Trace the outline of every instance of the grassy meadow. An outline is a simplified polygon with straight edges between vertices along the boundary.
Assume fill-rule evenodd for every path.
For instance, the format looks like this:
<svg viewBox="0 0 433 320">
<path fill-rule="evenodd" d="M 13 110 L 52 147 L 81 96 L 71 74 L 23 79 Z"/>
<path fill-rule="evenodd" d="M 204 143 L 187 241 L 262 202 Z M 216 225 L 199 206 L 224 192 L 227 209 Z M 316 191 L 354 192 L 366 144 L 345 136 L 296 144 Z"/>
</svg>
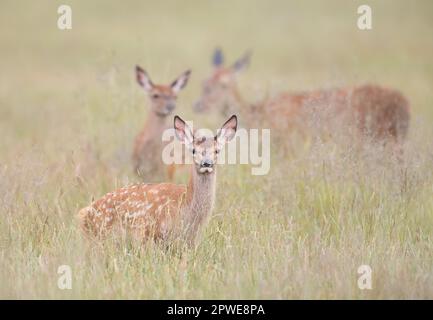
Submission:
<svg viewBox="0 0 433 320">
<path fill-rule="evenodd" d="M 433 3 L 429 1 L 212 1 L 23 1 L 1 0 L 0 8 L 0 298 L 19 299 L 124 299 L 392 299 L 433 299 Z M 210 59 L 215 46 L 221 46 L 229 63 L 249 49 L 253 52 L 251 65 L 239 78 L 240 89 L 245 99 L 253 102 L 270 93 L 373 82 L 400 89 L 411 101 L 412 117 L 403 162 L 399 162 L 376 145 L 357 152 L 328 141 L 311 143 L 288 155 L 281 155 L 274 144 L 270 173 L 264 176 L 252 176 L 248 164 L 219 167 L 216 206 L 201 242 L 195 250 L 168 251 L 150 243 L 144 246 L 110 239 L 99 245 L 92 245 L 83 238 L 75 218 L 77 211 L 108 191 L 138 180 L 132 171 L 131 158 L 133 139 L 144 123 L 148 110 L 148 99 L 135 81 L 134 67 L 137 63 L 146 68 L 155 83 L 168 83 L 186 69 L 193 69 L 189 84 L 179 95 L 176 113 L 215 130 L 224 120 L 216 115 L 193 114 L 191 106 L 200 93 L 201 81 L 211 72 Z M 373 11 L 373 30 L 361 31 L 356 26 L 358 5 L 369 3 Z M 72 30 L 62 31 L 57 28 L 57 7 L 64 3 L 72 6 Z M 57 285 L 59 265 L 70 265 L 73 276 L 71 290 L 60 290 Z M 358 289 L 358 267 L 365 264 L 372 268 L 372 290 Z M 187 177 L 181 174 L 177 179 L 183 183 Z"/>
</svg>

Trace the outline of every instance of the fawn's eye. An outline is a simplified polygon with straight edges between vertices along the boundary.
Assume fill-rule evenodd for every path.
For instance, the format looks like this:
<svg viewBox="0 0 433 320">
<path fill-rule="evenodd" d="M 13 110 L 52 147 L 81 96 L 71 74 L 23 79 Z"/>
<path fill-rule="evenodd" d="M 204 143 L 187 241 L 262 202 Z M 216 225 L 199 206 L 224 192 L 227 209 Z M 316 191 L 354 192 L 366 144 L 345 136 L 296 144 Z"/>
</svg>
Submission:
<svg viewBox="0 0 433 320">
<path fill-rule="evenodd" d="M 219 152 L 219 150 L 217 149 L 215 149 L 215 154 L 218 154 Z"/>
<path fill-rule="evenodd" d="M 161 96 L 158 94 L 154 94 L 153 93 L 152 98 L 157 99 Z"/>
<path fill-rule="evenodd" d="M 196 150 L 194 148 L 192 151 L 193 156 L 196 152 Z"/>
</svg>

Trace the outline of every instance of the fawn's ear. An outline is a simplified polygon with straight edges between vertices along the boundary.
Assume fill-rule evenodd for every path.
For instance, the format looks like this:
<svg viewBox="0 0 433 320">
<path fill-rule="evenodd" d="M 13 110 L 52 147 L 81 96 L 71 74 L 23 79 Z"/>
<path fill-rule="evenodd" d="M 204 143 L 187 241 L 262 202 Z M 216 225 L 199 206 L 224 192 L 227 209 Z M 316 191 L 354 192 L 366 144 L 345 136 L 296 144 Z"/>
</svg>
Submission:
<svg viewBox="0 0 433 320">
<path fill-rule="evenodd" d="M 139 66 L 137 64 L 136 69 L 136 78 L 139 85 L 144 88 L 145 91 L 149 91 L 153 88 L 153 84 L 148 75 L 146 71 Z"/>
<path fill-rule="evenodd" d="M 183 119 L 176 115 L 174 118 L 174 127 L 176 136 L 181 142 L 189 147 L 192 147 L 193 143 L 193 136 L 191 128 L 187 125 Z"/>
<path fill-rule="evenodd" d="M 212 63 L 214 67 L 218 67 L 223 65 L 224 61 L 224 57 L 221 49 L 220 48 L 216 48 L 213 55 L 212 59 Z"/>
<path fill-rule="evenodd" d="M 251 52 L 249 51 L 247 52 L 233 64 L 232 68 L 235 72 L 239 72 L 244 70 L 249 64 L 250 62 Z"/>
<path fill-rule="evenodd" d="M 226 143 L 233 139 L 235 137 L 237 129 L 237 117 L 236 115 L 232 115 L 223 125 L 218 131 L 216 138 L 218 145 L 221 146 Z"/>
<path fill-rule="evenodd" d="M 176 93 L 178 92 L 185 87 L 188 81 L 191 72 L 192 71 L 188 70 L 183 73 L 175 80 L 172 82 L 171 87 Z"/>
</svg>

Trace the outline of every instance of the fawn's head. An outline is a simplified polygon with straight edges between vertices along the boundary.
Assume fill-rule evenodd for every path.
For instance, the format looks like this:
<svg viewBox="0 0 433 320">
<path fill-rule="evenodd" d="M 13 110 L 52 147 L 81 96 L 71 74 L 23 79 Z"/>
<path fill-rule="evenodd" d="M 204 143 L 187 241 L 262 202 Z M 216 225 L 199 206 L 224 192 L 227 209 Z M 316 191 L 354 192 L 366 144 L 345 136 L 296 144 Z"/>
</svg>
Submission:
<svg viewBox="0 0 433 320">
<path fill-rule="evenodd" d="M 225 143 L 229 142 L 235 136 L 237 128 L 237 118 L 235 114 L 228 119 L 218 131 L 217 135 L 210 134 L 208 130 L 196 130 L 194 133 L 181 117 L 175 116 L 174 121 L 174 127 L 177 138 L 183 143 L 192 154 L 195 168 L 199 174 L 206 174 L 214 172 L 214 166 L 217 162 L 218 155 Z"/>
<path fill-rule="evenodd" d="M 217 48 L 214 53 L 212 61 L 213 67 L 212 75 L 203 81 L 201 95 L 198 101 L 194 104 L 193 108 L 195 112 L 204 112 L 214 110 L 218 110 L 218 112 L 223 113 L 227 109 L 227 104 L 232 104 L 236 90 L 237 83 L 237 75 L 248 66 L 250 59 L 250 52 L 246 53 L 231 66 L 224 66 L 224 58 L 221 49 Z"/>
<path fill-rule="evenodd" d="M 145 70 L 138 66 L 136 66 L 136 78 L 138 83 L 145 91 L 149 96 L 151 103 L 151 110 L 159 116 L 164 117 L 168 115 L 175 109 L 176 105 L 177 96 L 180 91 L 185 87 L 188 81 L 191 72 L 188 70 L 183 73 L 175 80 L 171 84 L 167 85 L 161 85 L 153 84 L 150 78 Z"/>
</svg>

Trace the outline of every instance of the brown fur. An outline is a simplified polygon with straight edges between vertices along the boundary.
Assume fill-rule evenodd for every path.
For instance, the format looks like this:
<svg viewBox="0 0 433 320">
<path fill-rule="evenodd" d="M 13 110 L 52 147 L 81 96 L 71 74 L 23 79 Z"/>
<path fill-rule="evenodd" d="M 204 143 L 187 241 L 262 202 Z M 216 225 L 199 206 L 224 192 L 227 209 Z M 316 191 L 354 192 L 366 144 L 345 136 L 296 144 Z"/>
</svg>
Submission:
<svg viewBox="0 0 433 320">
<path fill-rule="evenodd" d="M 102 237 L 116 224 L 124 230 L 127 230 L 140 239 L 147 239 L 151 237 L 155 239 L 163 239 L 167 234 L 166 229 L 176 217 L 179 211 L 179 208 L 185 205 L 184 198 L 187 193 L 187 188 L 182 185 L 177 185 L 168 183 L 156 184 L 149 184 L 141 183 L 122 188 L 107 194 L 98 200 L 94 201 L 90 206 L 79 211 L 78 217 L 82 228 L 85 233 L 92 236 Z"/>
</svg>

